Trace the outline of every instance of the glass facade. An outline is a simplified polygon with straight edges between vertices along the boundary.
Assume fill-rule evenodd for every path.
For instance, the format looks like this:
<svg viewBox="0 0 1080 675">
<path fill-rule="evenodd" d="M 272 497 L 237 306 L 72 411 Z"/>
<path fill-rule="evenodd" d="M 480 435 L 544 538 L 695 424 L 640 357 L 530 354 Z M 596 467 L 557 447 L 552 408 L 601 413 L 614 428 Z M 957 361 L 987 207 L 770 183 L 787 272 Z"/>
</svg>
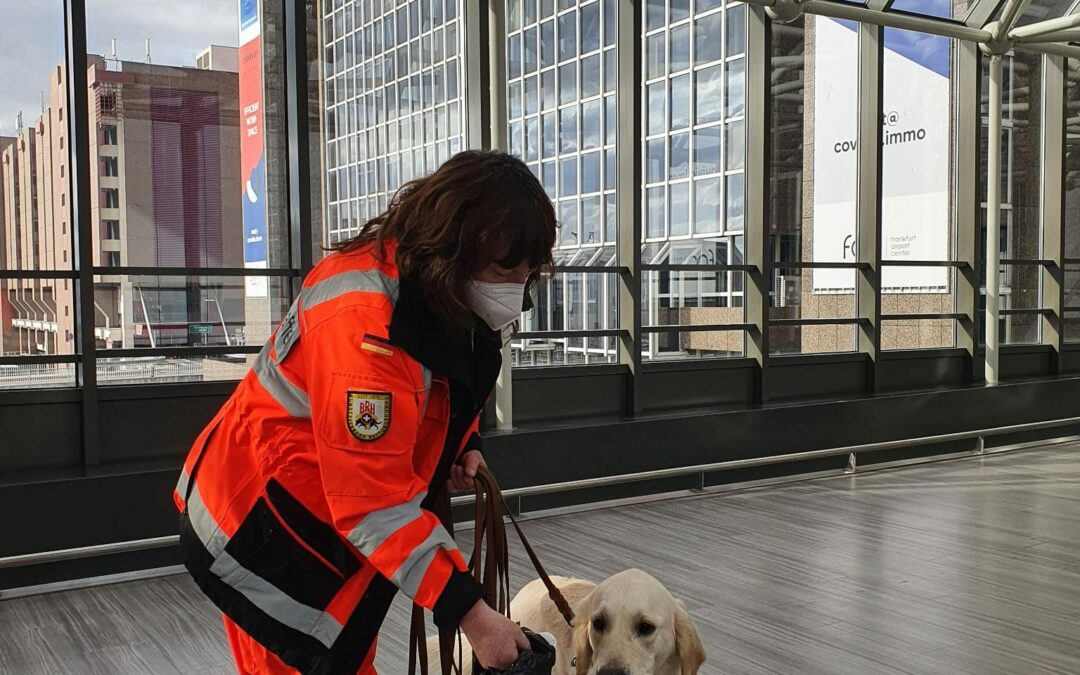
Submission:
<svg viewBox="0 0 1080 675">
<path fill-rule="evenodd" d="M 698 265 L 743 265 L 745 213 L 745 94 L 747 10 L 744 4 L 709 0 L 667 2 L 651 0 L 644 7 L 644 116 L 643 264 Z M 705 271 L 646 271 L 642 291 L 642 326 L 686 326 L 706 324 L 738 324 L 743 322 L 744 272 L 711 270 Z M 743 332 L 733 331 L 696 331 L 658 333 L 646 336 L 642 347 L 644 359 L 743 355 Z"/>
<path fill-rule="evenodd" d="M 1041 248 L 1041 178 L 1042 168 L 1041 145 L 1042 100 L 1039 94 L 1039 84 L 1042 79 L 1042 57 L 1034 54 L 1018 53 L 1004 59 L 1003 68 L 1002 97 L 1001 211 L 999 239 L 1001 257 L 1004 261 L 1039 259 Z M 1038 310 L 1042 305 L 1040 280 L 1042 271 L 1037 265 L 1002 263 L 1000 282 L 1000 303 L 1003 310 Z M 1033 344 L 1040 340 L 1040 317 L 1036 315 L 1004 315 L 1000 321 L 1001 340 L 1003 344 Z M 984 121 L 980 159 L 980 174 L 986 174 L 986 125 Z M 985 253 L 986 240 L 985 219 L 983 215 L 981 254 Z M 983 201 L 981 213 L 985 214 L 985 180 L 979 186 Z M 984 102 L 983 115 L 987 119 L 988 111 Z M 988 76 L 984 69 L 984 87 Z"/>
<path fill-rule="evenodd" d="M 857 116 L 868 99 L 860 88 L 858 23 L 811 15 L 772 25 L 769 42 L 751 40 L 759 9 L 726 0 L 648 0 L 639 6 L 641 34 L 619 38 L 619 0 L 504 0 L 506 62 L 496 84 L 505 96 L 507 149 L 524 160 L 552 198 L 559 221 L 555 273 L 536 289 L 535 309 L 525 315 L 511 355 L 515 366 L 616 364 L 620 338 L 637 340 L 646 361 L 746 356 L 749 324 L 769 318 L 772 355 L 855 352 L 868 322 L 864 292 L 878 293 L 883 321 L 872 328 L 882 350 L 950 349 L 985 336 L 981 280 L 960 272 L 959 260 L 984 256 L 986 207 L 987 128 L 991 103 L 1002 107 L 1001 231 L 1001 336 L 1007 345 L 1049 344 L 1043 328 L 1058 285 L 1048 274 L 1045 200 L 1060 195 L 1064 210 L 1063 326 L 1067 342 L 1080 341 L 1076 207 L 1076 60 L 1065 60 L 1064 92 L 1046 88 L 1057 62 L 1020 47 L 1003 56 L 1003 100 L 958 105 L 965 94 L 987 91 L 987 57 L 960 71 L 966 44 L 927 23 L 926 33 L 884 28 L 881 176 L 866 173 Z M 71 182 L 73 160 L 62 15 L 12 15 L 12 22 L 49 22 L 45 45 L 1 91 L 0 160 L 0 286 L 0 359 L 30 358 L 3 387 L 53 386 L 77 371 L 91 338 L 101 382 L 137 381 L 142 366 L 182 358 L 176 381 L 240 377 L 293 297 L 291 277 L 304 274 L 308 262 L 293 247 L 296 226 L 320 248 L 354 235 L 404 183 L 431 172 L 452 154 L 482 142 L 466 135 L 481 125 L 487 95 L 464 75 L 483 68 L 484 22 L 465 30 L 468 5 L 461 0 L 329 0 L 309 3 L 307 61 L 310 90 L 310 221 L 289 223 L 283 10 L 280 3 L 200 0 L 189 4 L 194 27 L 147 45 L 110 3 L 90 1 L 87 8 L 89 119 L 87 232 L 75 232 Z M 868 286 L 859 284 L 859 234 L 866 226 L 855 205 L 869 178 L 880 179 L 882 274 Z M 620 267 L 635 261 L 651 268 L 640 273 L 640 335 L 620 337 L 620 300 Z M 919 17 L 994 17 L 1001 9 L 935 0 L 909 0 L 889 7 Z M 641 214 L 638 261 L 617 259 L 620 233 L 637 231 L 617 216 L 629 203 Z M 765 242 L 764 307 L 746 314 L 759 288 L 747 263 L 748 241 Z M 639 133 L 641 183 L 616 186 L 616 173 L 631 150 L 617 145 Z M 630 130 L 618 99 L 620 82 L 634 82 L 641 105 L 640 129 Z M 1029 3 L 1020 26 L 1060 15 L 1062 4 L 1049 0 Z M 1061 136 L 1065 176 L 1044 176 L 1048 140 Z M 768 180 L 762 213 L 750 213 L 758 187 L 746 175 L 757 158 Z M 91 330 L 81 332 L 76 299 L 82 283 L 95 299 Z M 769 117 L 748 109 L 748 86 L 766 85 Z M 629 75 L 619 44 L 637 44 L 638 71 Z M 87 258 L 77 249 L 77 233 L 93 242 Z M 956 319 L 959 306 L 979 312 L 970 322 Z"/>
<path fill-rule="evenodd" d="M 39 278 L 5 280 L 0 309 L 0 357 L 51 358 L 48 363 L 6 364 L 0 371 L 0 389 L 56 385 L 78 370 L 62 359 L 93 348 L 97 358 L 87 360 L 100 385 L 240 379 L 249 368 L 251 345 L 262 345 L 291 299 L 289 284 L 261 270 L 289 267 L 285 209 L 283 52 L 270 39 L 264 49 L 263 37 L 281 35 L 281 8 L 272 1 L 238 6 L 235 0 L 197 0 L 186 4 L 184 29 L 170 30 L 167 2 L 143 2 L 139 11 L 162 22 L 162 39 L 145 39 L 147 27 L 108 2 L 86 2 L 86 72 L 71 73 L 63 49 L 63 16 L 56 9 L 53 49 L 28 49 L 19 82 L 4 83 L 17 118 L 13 136 L 0 124 L 0 259 L 0 271 L 26 270 Z M 84 126 L 88 157 L 76 159 L 70 130 L 69 89 L 72 79 L 88 88 L 88 108 Z M 84 160 L 87 232 L 75 232 L 70 166 Z M 211 347 L 221 353 L 166 358 L 162 350 Z M 79 316 L 77 287 L 93 298 L 92 312 Z M 70 274 L 53 280 L 39 276 L 46 269 Z M 92 271 L 91 281 L 77 279 L 77 271 Z M 78 249 L 79 242 L 89 242 L 88 254 Z M 33 92 L 33 105 L 27 106 L 26 90 Z"/>
<path fill-rule="evenodd" d="M 555 2 L 544 0 L 507 0 L 507 78 L 509 151 L 525 161 L 543 184 L 555 206 L 560 228 L 555 265 L 598 268 L 598 272 L 568 272 L 547 280 L 537 289 L 535 309 L 522 317 L 525 331 L 566 330 L 600 330 L 617 328 L 617 277 L 601 270 L 614 267 L 617 230 L 615 196 L 617 105 L 617 1 Z M 616 360 L 616 338 L 607 337 L 516 340 L 511 355 L 516 366 L 607 363 Z"/>
<path fill-rule="evenodd" d="M 325 75 L 320 81 L 322 122 L 324 199 L 326 206 L 324 242 L 331 244 L 355 235 L 366 221 L 385 210 L 388 200 L 401 185 L 434 171 L 441 163 L 464 147 L 464 35 L 460 0 L 413 0 L 396 3 L 390 0 L 336 0 L 321 3 L 321 45 Z"/>
</svg>

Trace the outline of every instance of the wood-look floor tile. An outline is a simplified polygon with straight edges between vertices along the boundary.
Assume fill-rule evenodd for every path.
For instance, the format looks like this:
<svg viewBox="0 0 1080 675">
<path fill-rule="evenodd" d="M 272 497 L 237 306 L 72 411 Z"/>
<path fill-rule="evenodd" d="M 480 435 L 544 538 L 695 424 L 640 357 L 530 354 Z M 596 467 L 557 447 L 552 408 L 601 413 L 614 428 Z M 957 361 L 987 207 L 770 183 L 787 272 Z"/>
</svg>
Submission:
<svg viewBox="0 0 1080 675">
<path fill-rule="evenodd" d="M 700 496 L 528 521 L 523 525 L 551 573 L 597 580 L 633 565 L 651 572 L 687 603 L 710 654 L 702 675 L 920 675 L 929 674 L 1016 675 L 1080 672 L 1080 444 L 1039 449 Z M 185 575 L 0 602 L 0 673 L 7 675 L 55 675 L 59 673 L 230 675 L 234 672 L 218 613 Z M 381 635 L 377 665 L 383 675 L 404 673 L 410 608 L 400 597 L 389 613 Z M 533 578 L 525 555 L 511 535 L 512 586 L 516 589 Z M 471 550 L 471 530 L 457 535 L 462 549 Z"/>
</svg>

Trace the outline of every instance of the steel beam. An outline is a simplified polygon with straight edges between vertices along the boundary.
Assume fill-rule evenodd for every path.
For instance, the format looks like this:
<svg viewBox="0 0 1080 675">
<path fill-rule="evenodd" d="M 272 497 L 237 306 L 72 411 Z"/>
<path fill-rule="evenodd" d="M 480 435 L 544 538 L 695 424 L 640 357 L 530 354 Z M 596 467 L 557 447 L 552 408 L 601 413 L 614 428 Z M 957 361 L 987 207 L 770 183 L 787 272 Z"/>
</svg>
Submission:
<svg viewBox="0 0 1080 675">
<path fill-rule="evenodd" d="M 922 16 L 877 11 L 856 5 L 828 0 L 808 0 L 801 5 L 805 13 L 826 16 L 882 26 L 902 29 L 975 42 L 988 42 L 991 38 L 991 33 L 984 29 Z"/>
<path fill-rule="evenodd" d="M 1041 215 L 1042 257 L 1052 264 L 1041 267 L 1041 307 L 1049 311 L 1041 320 L 1041 342 L 1052 349 L 1051 370 L 1050 375 L 1055 376 L 1061 374 L 1064 339 L 1063 309 L 1065 305 L 1064 260 L 1065 232 L 1064 212 L 1065 174 L 1064 138 L 1066 71 L 1065 59 L 1058 56 L 1043 56 L 1042 123 L 1042 168 L 1040 175 L 1043 184 L 1041 192 Z"/>
<path fill-rule="evenodd" d="M 768 398 L 767 375 L 770 350 L 769 335 L 770 295 L 772 276 L 772 253 L 769 247 L 769 220 L 768 216 L 770 176 L 769 172 L 771 117 L 771 27 L 773 23 L 761 6 L 750 6 L 748 14 L 746 93 L 746 133 L 745 258 L 749 268 L 744 286 L 744 319 L 751 329 L 746 332 L 744 351 L 756 364 L 752 402 L 758 405 Z"/>
<path fill-rule="evenodd" d="M 992 32 L 992 41 L 997 42 L 1001 42 L 1008 39 L 1009 34 L 1030 3 L 1030 0 L 1006 0 L 999 19 L 994 26 Z"/>
<path fill-rule="evenodd" d="M 311 199 L 311 136 L 310 83 L 308 75 L 308 9 L 306 0 L 285 0 L 284 5 L 285 96 L 287 136 L 288 216 L 291 266 L 299 270 L 299 277 L 304 276 L 313 266 L 313 238 L 311 228 L 313 217 Z"/>
<path fill-rule="evenodd" d="M 863 267 L 855 273 L 857 314 L 860 320 L 857 345 L 859 351 L 867 355 L 870 361 L 867 376 L 866 391 L 873 393 L 877 387 L 875 371 L 880 350 L 881 329 L 882 189 L 882 127 L 884 40 L 884 28 L 871 24 L 858 24 L 858 126 L 856 218 L 858 261 Z"/>
<path fill-rule="evenodd" d="M 1071 14 L 1045 20 L 1024 26 L 1016 27 L 1009 31 L 1009 38 L 1020 42 L 1033 37 L 1038 37 L 1080 27 L 1080 14 Z"/>
<path fill-rule="evenodd" d="M 989 116 L 986 187 L 987 211 L 985 277 L 986 299 L 985 378 L 987 385 L 999 384 L 1000 333 L 999 329 L 1000 307 L 1000 211 L 1002 100 L 1003 56 L 993 54 L 989 59 L 989 73 L 988 112 Z"/>
<path fill-rule="evenodd" d="M 617 263 L 627 269 L 619 278 L 619 327 L 623 332 L 619 348 L 619 361 L 629 368 L 625 396 L 625 413 L 632 416 L 642 410 L 641 384 L 642 340 L 641 326 L 642 302 L 642 276 L 640 243 L 642 239 L 643 127 L 642 122 L 643 52 L 643 0 L 618 0 L 618 45 L 617 108 L 619 112 L 616 134 L 618 161 L 616 187 L 618 235 L 617 246 Z"/>
<path fill-rule="evenodd" d="M 956 107 L 954 138 L 954 149 L 956 217 L 955 224 L 956 261 L 960 266 L 955 277 L 955 311 L 964 316 L 956 323 L 956 346 L 965 351 L 963 382 L 968 383 L 974 382 L 976 354 L 979 345 L 978 310 L 981 283 L 980 236 L 982 222 L 978 192 L 979 142 L 982 125 L 980 106 L 982 81 L 979 73 L 980 53 L 978 44 L 960 41 L 957 45 L 957 64 L 955 77 Z"/>
<path fill-rule="evenodd" d="M 92 226 L 90 133 L 87 73 L 86 0 L 65 0 L 66 70 L 67 123 L 68 147 L 71 154 L 67 185 L 70 197 L 73 261 L 79 275 L 75 285 L 75 327 L 77 351 L 81 356 L 78 382 L 82 390 L 81 420 L 82 424 L 82 457 L 84 469 L 99 464 L 99 431 L 98 388 L 96 372 L 96 354 Z"/>
</svg>

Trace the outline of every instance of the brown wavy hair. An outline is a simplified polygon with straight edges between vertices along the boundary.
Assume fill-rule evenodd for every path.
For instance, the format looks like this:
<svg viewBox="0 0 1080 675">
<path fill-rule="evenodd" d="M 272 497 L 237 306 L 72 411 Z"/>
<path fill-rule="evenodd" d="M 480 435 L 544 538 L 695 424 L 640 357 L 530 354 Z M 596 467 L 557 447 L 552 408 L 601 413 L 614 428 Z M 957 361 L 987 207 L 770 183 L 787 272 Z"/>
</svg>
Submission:
<svg viewBox="0 0 1080 675">
<path fill-rule="evenodd" d="M 333 244 L 331 251 L 353 251 L 374 242 L 376 256 L 383 260 L 386 242 L 397 242 L 396 261 L 401 274 L 419 280 L 430 308 L 452 325 L 465 326 L 474 320 L 471 310 L 466 306 L 464 289 L 471 276 L 494 263 L 511 270 L 526 261 L 531 271 L 527 291 L 551 268 L 557 225 L 554 207 L 537 179 L 523 162 L 502 152 L 463 151 L 448 160 L 432 174 L 405 184 L 393 196 L 386 211 L 368 221 L 354 238 Z M 531 308 L 530 295 L 526 292 L 524 310 Z"/>
</svg>

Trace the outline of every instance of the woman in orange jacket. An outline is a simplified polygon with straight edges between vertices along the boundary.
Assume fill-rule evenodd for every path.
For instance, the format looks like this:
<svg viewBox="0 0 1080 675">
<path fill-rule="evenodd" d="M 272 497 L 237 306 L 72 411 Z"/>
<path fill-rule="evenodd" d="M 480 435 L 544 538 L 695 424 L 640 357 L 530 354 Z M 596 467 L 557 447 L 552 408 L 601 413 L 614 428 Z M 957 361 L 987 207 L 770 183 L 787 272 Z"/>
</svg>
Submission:
<svg viewBox="0 0 1080 675">
<path fill-rule="evenodd" d="M 385 212 L 365 224 L 357 236 L 341 243 L 307 275 L 299 296 L 227 403 L 200 435 L 186 460 L 174 497 L 181 514 L 181 539 L 186 565 L 203 592 L 223 611 L 228 636 L 241 674 L 314 673 L 373 673 L 376 637 L 393 598 L 400 589 L 418 606 L 432 610 L 437 626 L 464 630 L 482 666 L 501 667 L 514 661 L 527 640 L 516 625 L 487 606 L 448 530 L 432 510 L 447 486 L 467 489 L 482 459 L 477 420 L 501 367 L 501 348 L 528 301 L 528 288 L 551 262 L 557 227 L 553 207 L 534 175 L 520 161 L 500 153 L 463 152 L 432 174 L 400 189 Z"/>
</svg>

